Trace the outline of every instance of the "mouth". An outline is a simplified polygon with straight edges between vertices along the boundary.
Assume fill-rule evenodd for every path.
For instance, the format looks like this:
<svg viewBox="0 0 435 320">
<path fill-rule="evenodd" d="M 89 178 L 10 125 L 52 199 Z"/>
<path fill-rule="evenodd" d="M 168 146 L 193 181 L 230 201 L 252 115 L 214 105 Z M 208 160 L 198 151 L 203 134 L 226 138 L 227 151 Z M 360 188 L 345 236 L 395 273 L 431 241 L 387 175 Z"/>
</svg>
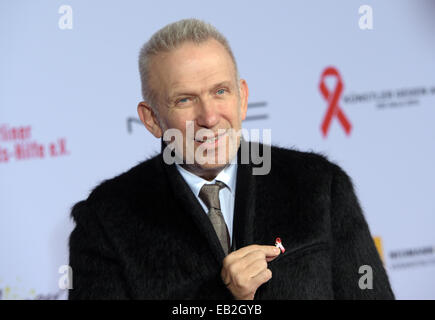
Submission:
<svg viewBox="0 0 435 320">
<path fill-rule="evenodd" d="M 216 134 L 215 136 L 205 139 L 201 140 L 197 139 L 195 139 L 195 143 L 199 145 L 204 145 L 202 146 L 210 147 L 217 146 L 217 145 L 221 139 L 225 137 L 227 134 L 226 130 L 225 132 L 219 135 Z"/>
</svg>

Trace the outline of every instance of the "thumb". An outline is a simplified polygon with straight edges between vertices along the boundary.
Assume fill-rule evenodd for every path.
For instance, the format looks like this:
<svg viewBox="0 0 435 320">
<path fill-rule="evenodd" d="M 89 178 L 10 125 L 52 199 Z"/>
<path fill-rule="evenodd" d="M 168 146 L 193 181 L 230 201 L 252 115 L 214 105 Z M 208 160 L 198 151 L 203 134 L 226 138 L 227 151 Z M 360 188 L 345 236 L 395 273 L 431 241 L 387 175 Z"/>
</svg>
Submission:
<svg viewBox="0 0 435 320">
<path fill-rule="evenodd" d="M 266 253 L 266 261 L 269 262 L 273 260 L 280 255 L 281 251 L 280 249 L 274 246 L 268 246 Z"/>
</svg>

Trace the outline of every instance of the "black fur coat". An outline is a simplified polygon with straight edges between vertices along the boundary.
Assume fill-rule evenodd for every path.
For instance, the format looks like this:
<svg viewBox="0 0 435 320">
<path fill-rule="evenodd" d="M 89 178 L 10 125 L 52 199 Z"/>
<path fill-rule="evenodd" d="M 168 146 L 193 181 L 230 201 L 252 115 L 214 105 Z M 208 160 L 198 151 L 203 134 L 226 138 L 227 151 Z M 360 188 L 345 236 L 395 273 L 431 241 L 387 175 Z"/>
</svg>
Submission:
<svg viewBox="0 0 435 320">
<path fill-rule="evenodd" d="M 224 254 L 210 221 L 186 183 L 173 165 L 165 165 L 160 154 L 95 187 L 87 200 L 76 203 L 71 214 L 76 224 L 69 240 L 70 262 L 73 272 L 73 288 L 69 292 L 69 299 L 233 299 L 232 295 L 219 278 Z M 276 237 L 281 238 L 287 251 L 269 264 L 273 278 L 257 290 L 255 299 L 394 299 L 393 293 L 349 178 L 339 167 L 317 154 L 272 147 L 271 152 L 272 167 L 268 175 L 252 175 L 252 164 L 238 164 L 234 215 L 233 250 L 252 244 L 274 245 Z M 373 269 L 373 289 L 359 289 L 359 267 L 367 264 Z"/>
</svg>

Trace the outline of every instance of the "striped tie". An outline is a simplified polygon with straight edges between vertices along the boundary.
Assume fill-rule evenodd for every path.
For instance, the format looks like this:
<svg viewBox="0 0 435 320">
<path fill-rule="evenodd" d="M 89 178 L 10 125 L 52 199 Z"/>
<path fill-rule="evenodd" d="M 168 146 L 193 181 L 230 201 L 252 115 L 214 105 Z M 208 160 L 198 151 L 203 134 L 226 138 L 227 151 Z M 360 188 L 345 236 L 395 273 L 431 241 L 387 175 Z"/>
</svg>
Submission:
<svg viewBox="0 0 435 320">
<path fill-rule="evenodd" d="M 208 215 L 211 222 L 218 237 L 226 256 L 229 253 L 230 243 L 229 233 L 223 216 L 221 210 L 219 198 L 219 193 L 220 189 L 224 188 L 225 184 L 219 181 L 214 184 L 204 184 L 200 191 L 199 195 L 200 199 L 204 202 L 209 210 Z"/>
</svg>

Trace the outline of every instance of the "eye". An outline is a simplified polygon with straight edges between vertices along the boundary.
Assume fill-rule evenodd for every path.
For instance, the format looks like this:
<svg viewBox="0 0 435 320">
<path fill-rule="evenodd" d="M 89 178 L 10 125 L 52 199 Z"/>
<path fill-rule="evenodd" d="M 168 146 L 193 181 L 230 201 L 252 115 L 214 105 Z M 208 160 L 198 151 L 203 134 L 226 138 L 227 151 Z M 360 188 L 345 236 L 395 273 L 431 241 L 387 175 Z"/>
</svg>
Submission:
<svg viewBox="0 0 435 320">
<path fill-rule="evenodd" d="M 216 92 L 219 96 L 220 95 L 224 94 L 226 90 L 224 89 L 220 89 Z"/>
<path fill-rule="evenodd" d="M 186 98 L 182 98 L 177 101 L 177 105 L 179 103 L 186 103 L 190 100 L 189 99 L 187 96 Z"/>
</svg>

